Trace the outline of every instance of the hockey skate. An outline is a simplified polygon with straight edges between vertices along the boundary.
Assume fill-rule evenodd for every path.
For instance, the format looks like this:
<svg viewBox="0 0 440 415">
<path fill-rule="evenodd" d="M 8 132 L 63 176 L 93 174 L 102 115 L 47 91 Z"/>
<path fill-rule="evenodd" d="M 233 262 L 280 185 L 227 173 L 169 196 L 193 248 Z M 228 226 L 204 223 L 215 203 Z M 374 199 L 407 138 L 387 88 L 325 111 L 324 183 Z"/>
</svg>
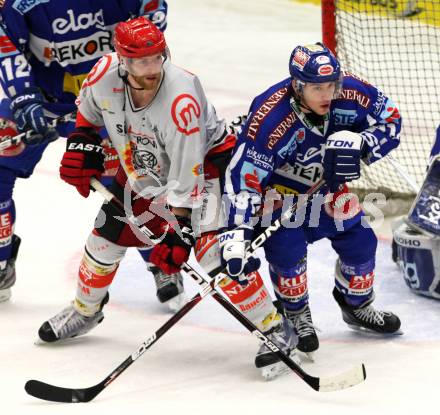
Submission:
<svg viewBox="0 0 440 415">
<path fill-rule="evenodd" d="M 149 269 L 152 273 L 154 277 L 157 292 L 156 294 L 158 299 L 161 303 L 166 304 L 169 309 L 174 312 L 178 311 L 188 300 L 184 292 L 183 279 L 181 273 L 170 274 L 166 274 L 158 267 L 150 265 Z"/>
<path fill-rule="evenodd" d="M 44 342 L 51 343 L 70 338 L 76 337 L 87 333 L 104 320 L 104 315 L 102 311 L 103 306 L 107 303 L 109 298 L 108 293 L 101 304 L 100 310 L 92 316 L 87 317 L 78 312 L 72 304 L 64 309 L 59 313 L 47 321 L 43 323 L 38 332 L 39 338 Z"/>
<path fill-rule="evenodd" d="M 334 288 L 333 293 L 334 298 L 341 308 L 343 320 L 347 323 L 348 326 L 354 330 L 361 331 L 366 331 L 377 334 L 403 334 L 400 329 L 401 323 L 399 318 L 391 312 L 378 310 L 374 308 L 371 304 L 374 298 L 370 299 L 360 307 L 355 307 L 348 305 L 345 301 L 344 297 L 337 288 Z"/>
<path fill-rule="evenodd" d="M 15 264 L 18 253 L 19 248 L 21 241 L 20 237 L 14 234 L 12 237 L 12 249 L 11 258 L 7 260 L 5 266 L 2 268 L 0 268 L 0 302 L 4 302 L 8 300 L 11 296 L 11 288 L 15 283 L 16 279 L 16 275 Z"/>
<path fill-rule="evenodd" d="M 275 327 L 264 334 L 272 341 L 296 363 L 300 365 L 300 360 L 296 353 L 296 349 L 297 337 L 295 333 L 294 328 L 290 320 L 283 318 L 281 322 Z M 271 380 L 283 374 L 290 372 L 290 369 L 281 361 L 277 355 L 273 353 L 262 343 L 256 354 L 255 362 L 255 366 L 260 369 L 262 375 L 265 380 Z"/>
<path fill-rule="evenodd" d="M 308 358 L 312 361 L 314 361 L 313 353 L 319 348 L 319 342 L 313 323 L 311 314 L 310 309 L 307 303 L 303 308 L 297 311 L 286 311 L 286 315 L 288 319 L 292 322 L 298 336 L 298 340 L 297 349 L 307 355 Z"/>
</svg>

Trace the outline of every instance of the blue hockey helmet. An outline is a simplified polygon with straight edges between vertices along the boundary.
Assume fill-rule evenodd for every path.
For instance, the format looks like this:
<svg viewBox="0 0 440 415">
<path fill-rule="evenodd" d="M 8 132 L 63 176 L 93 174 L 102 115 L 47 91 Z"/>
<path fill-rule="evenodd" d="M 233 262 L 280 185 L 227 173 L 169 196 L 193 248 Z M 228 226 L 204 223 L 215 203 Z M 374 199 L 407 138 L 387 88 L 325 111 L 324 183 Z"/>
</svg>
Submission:
<svg viewBox="0 0 440 415">
<path fill-rule="evenodd" d="M 325 46 L 321 43 L 317 43 L 312 45 L 298 46 L 294 48 L 291 54 L 289 62 L 289 69 L 292 79 L 298 81 L 302 87 L 306 83 L 314 83 L 339 82 L 341 78 L 341 68 L 339 62 L 332 52 Z"/>
</svg>

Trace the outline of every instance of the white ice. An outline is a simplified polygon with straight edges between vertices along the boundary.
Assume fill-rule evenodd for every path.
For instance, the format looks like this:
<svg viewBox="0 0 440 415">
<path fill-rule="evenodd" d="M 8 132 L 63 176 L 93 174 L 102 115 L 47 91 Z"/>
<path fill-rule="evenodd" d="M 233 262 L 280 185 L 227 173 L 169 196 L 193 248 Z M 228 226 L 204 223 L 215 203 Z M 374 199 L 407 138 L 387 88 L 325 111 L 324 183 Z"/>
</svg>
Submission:
<svg viewBox="0 0 440 415">
<path fill-rule="evenodd" d="M 352 389 L 325 394 L 313 391 L 293 373 L 269 383 L 263 381 L 253 364 L 257 341 L 209 297 L 204 300 L 93 401 L 87 404 L 55 404 L 36 400 L 25 393 L 23 387 L 27 379 L 36 379 L 67 387 L 85 387 L 94 385 L 103 379 L 169 318 L 170 314 L 156 301 L 153 281 L 136 251 L 130 251 L 121 266 L 111 290 L 111 302 L 105 309 L 105 321 L 86 336 L 56 345 L 35 346 L 39 325 L 73 300 L 76 274 L 83 247 L 101 200 L 96 194 L 85 200 L 59 179 L 57 172 L 64 145 L 63 139 L 50 146 L 32 178 L 18 181 L 15 194 L 18 210 L 16 230 L 23 240 L 17 266 L 18 278 L 11 301 L 0 305 L 1 342 L 0 347 L 0 391 L 2 414 L 112 414 L 123 413 L 162 414 L 281 414 L 379 414 L 434 413 L 437 405 L 440 334 L 439 322 L 440 302 L 411 294 L 391 259 L 389 239 L 381 239 L 378 250 L 376 292 L 376 305 L 395 311 L 402 319 L 403 336 L 387 338 L 358 334 L 349 330 L 342 321 L 338 307 L 332 298 L 334 254 L 326 240 L 310 248 L 309 277 L 311 305 L 321 344 L 314 363 L 304 362 L 304 369 L 314 375 L 335 374 L 361 362 L 365 362 L 368 380 Z M 280 0 L 238 1 L 169 0 L 169 27 L 166 33 L 174 62 L 199 75 L 218 112 L 229 118 L 246 111 L 253 97 L 267 87 L 287 76 L 287 63 L 291 49 L 298 43 L 320 40 L 320 12 L 318 7 Z M 198 291 L 191 279 L 185 279 L 186 290 L 191 295 Z"/>
</svg>

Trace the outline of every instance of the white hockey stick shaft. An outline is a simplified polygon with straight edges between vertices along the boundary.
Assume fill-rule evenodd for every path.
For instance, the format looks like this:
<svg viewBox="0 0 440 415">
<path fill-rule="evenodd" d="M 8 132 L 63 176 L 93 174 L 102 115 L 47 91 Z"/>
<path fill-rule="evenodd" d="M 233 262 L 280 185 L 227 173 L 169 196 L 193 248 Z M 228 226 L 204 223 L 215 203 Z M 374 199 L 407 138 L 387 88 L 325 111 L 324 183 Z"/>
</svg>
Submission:
<svg viewBox="0 0 440 415">
<path fill-rule="evenodd" d="M 0 152 L 12 146 L 18 145 L 20 142 L 24 141 L 29 138 L 35 133 L 32 129 L 27 131 L 19 134 L 12 137 L 10 136 L 3 137 L 0 141 Z M 75 121 L 76 111 L 72 112 L 57 118 L 51 120 L 47 125 L 51 128 L 55 128 L 59 123 L 64 122 Z"/>
<path fill-rule="evenodd" d="M 393 167 L 407 183 L 414 191 L 416 193 L 418 193 L 420 186 L 418 186 L 416 181 L 415 180 L 401 165 L 391 154 L 388 154 L 385 158 Z"/>
</svg>

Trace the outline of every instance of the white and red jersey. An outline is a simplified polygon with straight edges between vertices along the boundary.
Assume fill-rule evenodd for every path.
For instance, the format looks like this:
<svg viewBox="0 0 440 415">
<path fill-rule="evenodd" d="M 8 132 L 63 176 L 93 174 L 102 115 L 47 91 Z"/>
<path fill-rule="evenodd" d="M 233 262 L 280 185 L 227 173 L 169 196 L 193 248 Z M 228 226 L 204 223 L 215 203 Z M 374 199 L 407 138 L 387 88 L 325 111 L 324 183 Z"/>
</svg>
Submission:
<svg viewBox="0 0 440 415">
<path fill-rule="evenodd" d="M 87 121 L 98 127 L 105 126 L 133 190 L 145 197 L 166 193 L 167 201 L 171 206 L 192 208 L 199 205 L 204 188 L 204 177 L 203 164 L 206 153 L 213 147 L 221 143 L 225 137 L 225 121 L 218 119 L 214 107 L 207 99 L 197 76 L 177 67 L 166 60 L 163 65 L 162 79 L 158 90 L 153 100 L 144 108 L 135 108 L 128 85 L 124 82 L 117 55 L 113 53 L 104 56 L 95 66 L 84 83 L 77 103 L 79 111 Z"/>
</svg>

